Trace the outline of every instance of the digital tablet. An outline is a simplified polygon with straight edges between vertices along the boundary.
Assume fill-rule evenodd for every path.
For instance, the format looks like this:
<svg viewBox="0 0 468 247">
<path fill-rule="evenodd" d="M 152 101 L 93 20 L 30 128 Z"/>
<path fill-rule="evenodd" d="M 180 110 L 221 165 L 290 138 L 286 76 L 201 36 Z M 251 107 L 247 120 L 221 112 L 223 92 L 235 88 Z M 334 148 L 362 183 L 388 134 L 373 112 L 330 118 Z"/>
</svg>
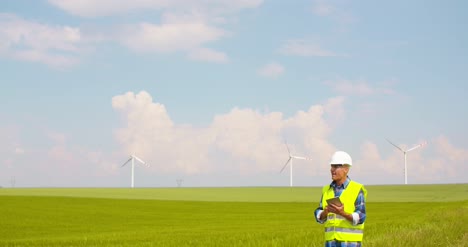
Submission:
<svg viewBox="0 0 468 247">
<path fill-rule="evenodd" d="M 338 206 L 342 206 L 342 203 L 340 199 L 338 198 L 340 197 L 335 197 L 333 198 L 325 200 L 327 201 L 327 204 L 332 204 Z"/>
</svg>

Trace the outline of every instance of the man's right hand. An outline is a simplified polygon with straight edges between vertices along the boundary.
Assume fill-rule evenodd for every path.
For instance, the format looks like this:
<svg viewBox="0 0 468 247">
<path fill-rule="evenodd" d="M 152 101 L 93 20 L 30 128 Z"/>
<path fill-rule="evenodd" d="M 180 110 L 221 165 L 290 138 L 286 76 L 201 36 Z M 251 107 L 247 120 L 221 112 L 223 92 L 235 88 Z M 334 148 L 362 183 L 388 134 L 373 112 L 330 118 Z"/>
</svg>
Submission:
<svg viewBox="0 0 468 247">
<path fill-rule="evenodd" d="M 328 205 L 327 205 L 322 212 L 320 216 L 321 221 L 322 220 L 325 220 L 326 219 L 329 212 Z"/>
</svg>

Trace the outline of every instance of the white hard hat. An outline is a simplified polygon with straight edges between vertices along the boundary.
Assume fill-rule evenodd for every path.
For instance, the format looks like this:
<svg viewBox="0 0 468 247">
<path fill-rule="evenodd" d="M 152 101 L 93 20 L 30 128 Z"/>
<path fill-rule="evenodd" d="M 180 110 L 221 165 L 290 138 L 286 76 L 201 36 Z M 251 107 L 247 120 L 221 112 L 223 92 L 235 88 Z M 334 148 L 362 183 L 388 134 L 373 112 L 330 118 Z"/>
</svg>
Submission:
<svg viewBox="0 0 468 247">
<path fill-rule="evenodd" d="M 347 153 L 343 151 L 336 151 L 332 156 L 330 163 L 330 165 L 335 164 L 340 164 L 344 165 L 345 164 L 351 166 L 352 166 L 352 160 L 351 156 Z"/>
</svg>

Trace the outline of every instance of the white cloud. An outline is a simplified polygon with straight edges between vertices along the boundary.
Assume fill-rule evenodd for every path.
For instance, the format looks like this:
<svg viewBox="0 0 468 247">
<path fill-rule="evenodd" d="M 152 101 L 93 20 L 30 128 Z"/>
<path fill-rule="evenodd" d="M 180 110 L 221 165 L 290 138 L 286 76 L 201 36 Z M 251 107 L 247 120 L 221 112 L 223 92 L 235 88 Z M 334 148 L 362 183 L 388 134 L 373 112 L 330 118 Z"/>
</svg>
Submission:
<svg viewBox="0 0 468 247">
<path fill-rule="evenodd" d="M 389 176 L 399 174 L 401 174 L 402 169 L 398 165 L 398 161 L 402 159 L 400 153 L 394 151 L 392 156 L 386 159 L 382 157 L 376 144 L 375 144 L 367 140 L 360 145 L 361 152 L 360 155 L 360 159 L 354 163 L 353 168 L 353 172 L 367 176 L 371 174 L 377 173 L 386 174 Z"/>
<path fill-rule="evenodd" d="M 331 57 L 338 56 L 335 52 L 329 51 L 322 48 L 317 44 L 306 40 L 302 40 L 301 39 L 297 40 L 289 40 L 281 47 L 279 51 L 283 54 L 287 55 L 298 56 L 310 57 L 314 56 L 323 57 Z"/>
<path fill-rule="evenodd" d="M 87 0 L 49 0 L 49 3 L 73 15 L 84 17 L 89 17 L 106 16 L 125 13 L 134 11 L 140 9 L 152 9 L 156 10 L 164 8 L 170 6 L 171 2 L 178 2 L 176 1 L 159 0 L 154 1 L 140 0 L 129 1 L 123 0 L 103 0 L 99 1 Z"/>
<path fill-rule="evenodd" d="M 263 0 L 243 0 L 239 1 L 223 0 L 194 0 L 190 1 L 180 0 L 135 0 L 131 1 L 123 0 L 103 0 L 99 1 L 89 0 L 49 0 L 49 3 L 71 14 L 83 17 L 94 17 L 115 15 L 138 11 L 155 10 L 171 10 L 212 9 L 211 11 L 234 11 L 246 8 L 255 8 L 262 4 Z"/>
<path fill-rule="evenodd" d="M 226 54 L 225 53 L 206 48 L 199 48 L 197 49 L 193 49 L 193 50 L 189 52 L 188 57 L 190 59 L 200 61 L 204 61 L 220 63 L 225 63 L 229 60 Z"/>
<path fill-rule="evenodd" d="M 357 17 L 352 14 L 349 7 L 345 6 L 350 1 L 328 0 L 313 0 L 311 9 L 314 14 L 323 17 L 327 17 L 342 25 L 347 25 L 357 21 Z"/>
<path fill-rule="evenodd" d="M 156 25 L 148 23 L 142 23 L 136 26 L 128 27 L 125 32 L 121 34 L 122 43 L 130 48 L 130 49 L 141 52 L 147 51 L 162 52 L 187 51 L 194 49 L 196 49 L 203 44 L 220 39 L 225 33 L 224 31 L 215 27 L 209 26 L 204 23 L 171 23 L 159 25 Z"/>
<path fill-rule="evenodd" d="M 332 80 L 325 81 L 324 84 L 332 87 L 332 89 L 341 94 L 348 95 L 373 95 L 386 94 L 384 95 L 394 94 L 394 90 L 389 87 L 388 83 L 385 82 L 378 85 L 372 85 L 368 82 L 364 80 L 358 80 L 352 81 L 354 80 L 340 79 Z"/>
<path fill-rule="evenodd" d="M 256 8 L 262 4 L 264 0 L 243 0 L 239 1 L 223 0 L 195 0 L 191 1 L 179 0 L 136 0 L 132 1 L 120 0 L 104 0 L 100 1 L 82 0 L 49 0 L 49 3 L 71 14 L 83 17 L 94 17 L 116 15 L 120 15 L 142 11 L 150 11 L 161 16 L 159 24 L 145 22 L 137 24 L 130 24 L 117 28 L 118 32 L 112 36 L 118 42 L 134 51 L 141 52 L 156 52 L 160 53 L 179 52 L 186 53 L 188 58 L 192 60 L 220 63 L 228 62 L 228 56 L 223 52 L 205 48 L 207 43 L 217 41 L 226 36 L 230 33 L 219 26 L 229 22 L 240 11 L 244 9 Z"/>
<path fill-rule="evenodd" d="M 291 118 L 284 118 L 281 112 L 273 112 L 265 114 L 249 109 L 234 108 L 229 113 L 217 115 L 209 126 L 202 128 L 174 124 L 162 104 L 153 102 L 151 96 L 143 91 L 137 94 L 131 92 L 113 97 L 113 106 L 121 115 L 123 119 L 123 127 L 116 131 L 116 137 L 125 152 L 138 154 L 142 158 L 153 165 L 151 169 L 166 172 L 183 171 L 187 173 L 209 173 L 215 171 L 231 171 L 235 173 L 246 173 L 253 174 L 263 171 L 278 171 L 282 162 L 286 157 L 286 152 L 283 141 L 285 136 L 294 138 L 299 151 L 307 155 L 313 155 L 316 161 L 326 160 L 334 148 L 328 141 L 328 136 L 332 130 L 324 119 L 328 103 L 323 106 L 313 106 L 307 111 L 300 111 Z M 304 168 L 311 174 L 315 169 Z"/>
<path fill-rule="evenodd" d="M 176 124 L 163 104 L 155 102 L 149 93 L 143 91 L 139 93 L 130 92 L 112 97 L 112 107 L 121 117 L 120 127 L 114 131 L 118 149 L 114 152 L 104 152 L 74 145 L 75 141 L 69 135 L 49 130 L 44 133 L 43 139 L 32 140 L 45 145 L 41 147 L 23 144 L 19 127 L 0 126 L 0 146 L 1 162 L 0 182 L 15 176 L 19 186 L 117 186 L 128 185 L 130 178 L 128 169 L 119 167 L 125 160 L 126 155 L 134 153 L 146 161 L 152 166 L 148 169 L 137 168 L 137 184 L 142 185 L 155 186 L 154 180 L 155 176 L 174 176 L 186 178 L 200 176 L 210 177 L 214 174 L 222 174 L 239 181 L 234 185 L 245 185 L 245 179 L 254 179 L 258 176 L 268 177 L 278 175 L 287 184 L 289 172 L 278 173 L 287 158 L 287 152 L 283 143 L 286 137 L 293 153 L 312 158 L 311 162 L 295 161 L 294 172 L 295 181 L 303 181 L 301 185 L 319 185 L 329 181 L 328 164 L 330 156 L 336 149 L 330 137 L 336 130 L 332 119 L 337 117 L 344 118 L 344 97 L 330 98 L 321 105 L 312 105 L 306 110 L 297 112 L 288 118 L 280 112 L 262 113 L 252 109 L 235 107 L 229 112 L 216 115 L 211 123 L 203 127 Z M 463 172 L 468 161 L 468 150 L 456 146 L 444 135 L 431 139 L 427 146 L 410 152 L 407 157 L 409 183 L 442 183 L 467 182 Z M 368 184 L 400 184 L 404 182 L 403 163 L 403 153 L 387 143 L 380 148 L 370 140 L 362 142 L 357 140 L 355 145 L 361 148 L 360 153 L 351 154 L 354 160 L 350 175 L 352 179 Z M 266 185 L 280 185 L 276 177 L 269 182 L 249 180 L 247 184 Z M 222 180 L 213 179 L 212 186 L 225 186 L 230 184 Z M 412 146 L 395 143 L 404 149 Z M 420 139 L 414 143 L 422 143 Z M 23 152 L 26 146 L 28 152 Z"/>
<path fill-rule="evenodd" d="M 450 142 L 447 137 L 441 135 L 441 136 L 438 137 L 432 142 L 436 147 L 438 154 L 453 162 L 463 163 L 468 162 L 468 150 L 461 149 L 456 147 L 452 144 Z"/>
<path fill-rule="evenodd" d="M 48 152 L 48 157 L 57 163 L 62 164 L 70 164 L 74 159 L 74 154 L 67 150 L 65 146 L 59 145 L 51 148 Z"/>
<path fill-rule="evenodd" d="M 188 58 L 193 60 L 223 63 L 228 61 L 227 55 L 223 52 L 205 48 L 206 44 L 217 41 L 226 36 L 230 33 L 217 25 L 225 24 L 239 11 L 250 8 L 255 8 L 262 4 L 263 0 L 247 1 L 208 0 L 192 1 L 143 0 L 129 1 L 111 0 L 95 1 L 81 0 L 77 1 L 71 0 L 50 0 L 49 3 L 74 15 L 85 17 L 107 16 L 138 11 L 152 11 L 161 16 L 161 24 L 145 22 L 111 27 L 99 31 L 98 27 L 88 26 L 96 33 L 84 33 L 81 28 L 64 25 L 52 25 L 26 20 L 11 14 L 0 14 L 0 55 L 23 61 L 43 63 L 55 67 L 64 67 L 74 65 L 80 62 L 80 56 L 86 51 L 91 49 L 90 44 L 96 44 L 100 42 L 117 42 L 136 52 L 185 52 Z M 115 30 L 112 34 L 111 30 Z"/>
<path fill-rule="evenodd" d="M 95 17 L 117 15 L 123 15 L 129 13 L 136 13 L 140 11 L 151 12 L 161 17 L 159 24 L 147 22 L 136 24 L 127 24 L 115 28 L 116 31 L 112 34 L 108 30 L 106 35 L 97 35 L 102 40 L 110 40 L 115 41 L 134 51 L 144 53 L 151 52 L 164 53 L 183 52 L 190 60 L 220 63 L 228 62 L 228 56 L 223 52 L 205 48 L 208 43 L 217 41 L 229 34 L 221 25 L 228 23 L 240 11 L 244 9 L 255 8 L 261 5 L 264 0 L 244 0 L 240 1 L 220 0 L 196 0 L 192 1 L 178 0 L 137 0 L 133 1 L 115 0 L 92 1 L 88 0 L 49 0 L 49 3 L 71 14 L 83 17 Z M 42 59 L 37 54 L 34 59 Z M 58 61 L 64 57 L 56 57 Z"/>
<path fill-rule="evenodd" d="M 119 42 L 132 50 L 139 52 L 151 52 L 162 53 L 181 52 L 186 53 L 188 58 L 192 60 L 219 63 L 225 63 L 229 60 L 227 56 L 224 52 L 216 51 L 202 46 L 217 41 L 230 34 L 221 28 L 211 25 L 203 17 L 193 13 L 178 15 L 180 14 L 169 14 L 167 13 L 163 15 L 161 24 L 142 23 L 135 25 L 127 25 L 121 29 L 122 31 L 117 35 Z"/>
<path fill-rule="evenodd" d="M 314 105 L 305 111 L 299 111 L 292 116 L 287 118 L 280 112 L 261 113 L 251 109 L 234 108 L 227 113 L 215 115 L 212 123 L 205 127 L 197 127 L 175 124 L 162 104 L 154 102 L 151 96 L 143 91 L 137 94 L 131 92 L 113 97 L 113 107 L 122 117 L 122 127 L 115 132 L 116 139 L 126 154 L 135 153 L 152 165 L 150 169 L 155 173 L 166 174 L 181 173 L 192 176 L 217 173 L 230 174 L 234 176 L 251 176 L 257 174 L 265 174 L 278 173 L 287 158 L 284 142 L 285 137 L 294 153 L 312 158 L 311 162 L 295 162 L 295 177 L 307 177 L 322 181 L 328 181 L 329 157 L 337 149 L 330 141 L 330 136 L 335 130 L 331 119 L 338 117 L 343 118 L 344 97 L 329 98 L 323 105 Z M 415 150 L 408 154 L 408 183 L 426 183 L 460 181 L 464 179 L 457 170 L 463 169 L 463 165 L 468 159 L 468 151 L 455 147 L 444 137 L 439 137 L 423 148 Z M 362 143 L 357 143 L 361 148 L 361 152 L 353 155 L 355 161 L 350 176 L 354 179 L 367 184 L 382 184 L 389 183 L 400 184 L 404 182 L 403 163 L 403 154 L 389 145 L 384 147 L 390 154 L 383 155 L 376 144 L 368 140 Z M 439 153 L 434 158 L 428 153 Z M 399 144 L 404 148 L 408 146 Z"/>
<path fill-rule="evenodd" d="M 468 162 L 468 150 L 458 148 L 452 145 L 445 136 L 440 136 L 435 138 L 426 146 L 407 153 L 407 169 L 408 183 L 412 184 L 417 183 L 445 183 L 462 182 L 467 180 L 458 172 L 464 169 L 466 162 Z M 377 145 L 369 141 L 365 141 L 361 146 L 361 153 L 358 160 L 353 164 L 352 173 L 356 179 L 373 184 L 391 183 L 400 184 L 404 183 L 404 153 L 389 145 L 387 146 L 393 150 L 387 157 L 383 157 L 380 153 Z M 400 144 L 396 144 L 404 149 L 411 148 L 411 146 Z M 421 143 L 425 141 L 420 140 L 416 143 Z"/>
<path fill-rule="evenodd" d="M 283 66 L 282 65 L 275 62 L 272 62 L 264 66 L 258 70 L 258 74 L 262 76 L 272 78 L 276 78 L 283 74 L 284 74 L 285 70 Z"/>
<path fill-rule="evenodd" d="M 228 35 L 226 31 L 201 21 L 196 22 L 187 20 L 184 22 L 173 17 L 159 25 L 149 23 L 131 24 L 118 28 L 116 33 L 112 34 L 108 31 L 84 34 L 79 28 L 66 26 L 54 26 L 28 21 L 14 15 L 0 14 L 0 55 L 24 61 L 43 63 L 55 67 L 64 67 L 74 65 L 80 62 L 81 55 L 91 49 L 89 45 L 104 42 L 116 41 L 137 52 L 186 52 L 189 59 L 221 63 L 228 61 L 227 55 L 221 52 L 201 47 L 207 43 L 216 41 Z"/>
<path fill-rule="evenodd" d="M 343 105 L 345 101 L 345 97 L 340 96 L 336 97 L 330 98 L 325 106 L 325 110 L 328 114 L 327 115 L 327 120 L 332 123 L 339 123 L 343 121 L 345 117 L 345 112 L 343 106 Z"/>
<path fill-rule="evenodd" d="M 11 14 L 0 14 L 0 54 L 20 60 L 27 61 L 44 63 L 53 66 L 69 66 L 78 62 L 78 56 L 84 49 L 82 36 L 79 28 L 67 26 L 53 26 L 26 20 Z"/>
</svg>

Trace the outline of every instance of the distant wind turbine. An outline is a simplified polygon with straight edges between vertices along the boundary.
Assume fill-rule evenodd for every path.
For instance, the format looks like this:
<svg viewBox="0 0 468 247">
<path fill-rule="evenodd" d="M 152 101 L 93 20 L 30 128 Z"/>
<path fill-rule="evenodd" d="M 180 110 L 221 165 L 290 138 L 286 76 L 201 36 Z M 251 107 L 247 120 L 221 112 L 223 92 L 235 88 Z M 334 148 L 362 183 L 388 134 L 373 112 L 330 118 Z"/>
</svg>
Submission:
<svg viewBox="0 0 468 247">
<path fill-rule="evenodd" d="M 147 167 L 149 167 L 149 165 L 145 162 L 136 156 L 135 155 L 131 155 L 130 158 L 120 167 L 123 167 L 131 161 L 131 188 L 134 188 L 134 172 L 135 160 L 139 161 L 139 162 Z"/>
<path fill-rule="evenodd" d="M 291 154 L 290 150 L 286 142 L 285 144 L 288 151 L 289 157 L 287 161 L 281 170 L 280 173 L 286 168 L 289 163 L 290 167 L 290 187 L 294 186 L 293 185 L 293 159 L 307 160 L 311 160 L 310 158 L 297 156 Z"/>
<path fill-rule="evenodd" d="M 391 140 L 386 139 L 390 144 L 394 146 L 398 149 L 403 152 L 404 156 L 404 168 L 405 184 L 407 184 L 407 153 L 416 149 L 422 147 L 428 143 L 426 142 L 424 142 L 417 145 L 409 149 L 405 150 L 404 150 L 390 141 Z"/>
<path fill-rule="evenodd" d="M 181 187 L 183 180 L 184 179 L 176 179 L 177 185 L 179 187 Z"/>
</svg>

